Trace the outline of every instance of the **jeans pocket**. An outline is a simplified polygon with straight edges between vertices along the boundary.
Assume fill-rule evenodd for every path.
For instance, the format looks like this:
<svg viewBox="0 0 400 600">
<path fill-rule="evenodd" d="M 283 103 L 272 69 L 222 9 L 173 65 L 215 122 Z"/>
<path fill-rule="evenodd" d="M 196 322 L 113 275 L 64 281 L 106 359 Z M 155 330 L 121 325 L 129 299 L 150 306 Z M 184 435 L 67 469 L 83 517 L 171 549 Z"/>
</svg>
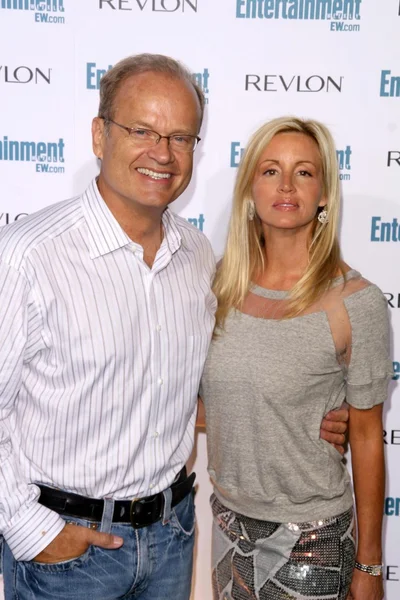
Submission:
<svg viewBox="0 0 400 600">
<path fill-rule="evenodd" d="M 177 505 L 171 510 L 171 523 L 178 531 L 186 537 L 189 537 L 193 535 L 195 527 L 195 518 L 194 495 L 194 490 L 190 490 L 192 491 Z"/>
<path fill-rule="evenodd" d="M 87 549 L 80 555 L 70 559 L 64 560 L 54 563 L 46 563 L 33 560 L 29 561 L 24 561 L 24 564 L 29 567 L 39 570 L 56 572 L 57 571 L 64 571 L 72 569 L 82 565 L 86 562 L 91 554 L 92 546 L 89 545 Z M 77 527 L 89 527 L 92 523 L 86 520 L 76 517 L 62 515 L 62 517 L 67 524 L 72 524 Z"/>
<path fill-rule="evenodd" d="M 30 570 L 52 572 L 52 573 L 68 571 L 82 566 L 88 561 L 90 557 L 93 552 L 94 547 L 90 545 L 84 553 L 77 557 L 69 559 L 54 563 L 48 563 L 38 562 L 34 560 L 29 561 L 25 561 L 21 563 Z"/>
</svg>

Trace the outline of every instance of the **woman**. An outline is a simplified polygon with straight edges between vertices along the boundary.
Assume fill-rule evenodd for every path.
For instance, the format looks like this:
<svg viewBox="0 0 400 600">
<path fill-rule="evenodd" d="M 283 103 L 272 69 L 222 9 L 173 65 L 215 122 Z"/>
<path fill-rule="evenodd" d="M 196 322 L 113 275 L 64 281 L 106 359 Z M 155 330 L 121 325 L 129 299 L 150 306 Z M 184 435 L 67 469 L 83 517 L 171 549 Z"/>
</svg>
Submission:
<svg viewBox="0 0 400 600">
<path fill-rule="evenodd" d="M 201 395 L 205 404 L 210 473 L 214 486 L 212 501 L 214 520 L 213 543 L 213 587 L 215 600 L 312 600 L 382 600 L 381 531 L 384 490 L 384 465 L 382 431 L 382 408 L 392 367 L 388 352 L 388 322 L 386 301 L 380 290 L 341 261 L 337 233 L 340 193 L 335 146 L 329 131 L 319 122 L 280 117 L 261 127 L 250 141 L 238 171 L 233 208 L 225 254 L 217 273 L 214 288 L 219 304 L 216 331 L 203 374 Z M 357 513 L 358 545 L 355 553 L 351 483 L 339 452 L 319 438 L 319 423 L 326 412 L 341 405 L 345 396 L 350 406 L 349 435 Z"/>
</svg>

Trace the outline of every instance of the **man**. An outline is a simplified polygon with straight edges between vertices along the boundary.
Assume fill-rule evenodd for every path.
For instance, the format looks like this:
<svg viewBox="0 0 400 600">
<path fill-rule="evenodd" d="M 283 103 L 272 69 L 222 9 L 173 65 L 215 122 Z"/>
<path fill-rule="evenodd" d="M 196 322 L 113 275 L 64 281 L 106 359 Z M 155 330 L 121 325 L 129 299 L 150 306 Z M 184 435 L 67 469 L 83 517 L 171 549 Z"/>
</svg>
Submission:
<svg viewBox="0 0 400 600">
<path fill-rule="evenodd" d="M 93 151 L 101 161 L 100 175 L 80 197 L 56 204 L 0 231 L 0 531 L 4 536 L 5 599 L 112 600 L 119 598 L 188 600 L 190 593 L 194 525 L 193 476 L 187 477 L 184 467 L 193 447 L 197 390 L 214 323 L 215 300 L 210 288 L 214 272 L 214 257 L 207 239 L 166 207 L 188 187 L 204 108 L 204 97 L 186 69 L 172 59 L 156 55 L 141 55 L 121 61 L 102 78 L 99 113 L 92 125 Z M 332 427 L 342 431 L 342 423 Z"/>
</svg>

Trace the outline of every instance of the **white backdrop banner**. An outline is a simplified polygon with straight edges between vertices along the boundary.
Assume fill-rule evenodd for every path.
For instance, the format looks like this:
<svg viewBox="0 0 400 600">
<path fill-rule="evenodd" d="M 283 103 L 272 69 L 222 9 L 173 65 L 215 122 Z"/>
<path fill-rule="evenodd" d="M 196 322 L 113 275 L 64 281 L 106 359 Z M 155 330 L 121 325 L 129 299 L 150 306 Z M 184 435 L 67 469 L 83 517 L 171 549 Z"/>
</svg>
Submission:
<svg viewBox="0 0 400 600">
<path fill-rule="evenodd" d="M 385 563 L 386 599 L 400 599 L 400 391 L 395 383 L 400 377 L 400 45 L 400 0 L 0 0 L 0 173 L 3 188 L 0 199 L 0 227 L 12 222 L 49 204 L 80 193 L 99 169 L 91 150 L 90 121 L 97 111 L 99 82 L 103 74 L 120 59 L 133 53 L 150 52 L 167 54 L 186 63 L 205 92 L 207 103 L 201 143 L 195 154 L 195 175 L 186 193 L 175 202 L 174 209 L 209 237 L 218 256 L 223 251 L 236 168 L 249 135 L 267 119 L 286 114 L 319 119 L 331 128 L 337 144 L 343 195 L 341 240 L 345 261 L 381 287 L 387 298 L 391 313 L 395 378 L 385 412 L 385 441 L 387 453 L 388 475 L 385 509 Z M 206 471 L 205 436 L 199 433 L 194 460 L 198 478 L 198 534 L 193 600 L 210 600 L 210 539 L 211 519 L 208 500 L 211 490 Z"/>
</svg>

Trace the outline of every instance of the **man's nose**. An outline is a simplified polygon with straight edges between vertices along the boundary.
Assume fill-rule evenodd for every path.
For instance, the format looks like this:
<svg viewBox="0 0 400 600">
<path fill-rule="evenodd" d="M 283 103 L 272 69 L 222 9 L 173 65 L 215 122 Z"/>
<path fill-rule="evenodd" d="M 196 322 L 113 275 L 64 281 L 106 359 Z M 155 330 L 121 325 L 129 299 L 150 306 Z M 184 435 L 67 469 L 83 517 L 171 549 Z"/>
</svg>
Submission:
<svg viewBox="0 0 400 600">
<path fill-rule="evenodd" d="M 162 137 L 157 144 L 149 148 L 147 154 L 161 164 L 165 164 L 174 161 L 174 155 L 170 148 L 169 139 L 166 137 Z"/>
</svg>

